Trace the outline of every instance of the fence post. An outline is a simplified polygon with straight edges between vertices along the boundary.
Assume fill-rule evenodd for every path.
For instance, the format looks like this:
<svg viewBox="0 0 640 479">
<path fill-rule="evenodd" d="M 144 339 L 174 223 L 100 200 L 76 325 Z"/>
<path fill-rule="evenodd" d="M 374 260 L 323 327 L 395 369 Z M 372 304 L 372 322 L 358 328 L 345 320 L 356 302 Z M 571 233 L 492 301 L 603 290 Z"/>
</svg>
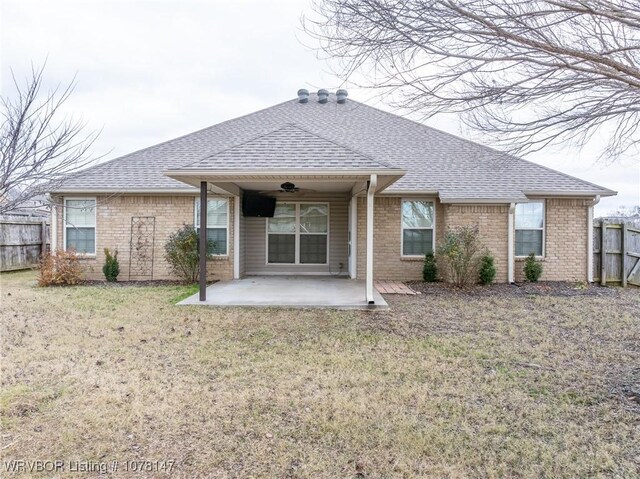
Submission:
<svg viewBox="0 0 640 479">
<path fill-rule="evenodd" d="M 41 227 L 41 253 L 40 251 L 41 256 L 45 254 L 46 253 L 47 237 L 46 232 L 47 234 L 47 229 L 46 220 L 42 220 Z"/>
<path fill-rule="evenodd" d="M 622 287 L 627 287 L 626 263 L 627 247 L 627 222 L 623 220 L 622 224 L 621 237 L 621 263 Z"/>
<path fill-rule="evenodd" d="M 606 274 L 606 229 L 607 229 L 605 220 L 603 219 L 601 222 L 601 246 L 600 250 L 601 258 L 601 264 L 600 283 L 602 286 L 606 286 L 606 279 L 607 281 Z"/>
</svg>

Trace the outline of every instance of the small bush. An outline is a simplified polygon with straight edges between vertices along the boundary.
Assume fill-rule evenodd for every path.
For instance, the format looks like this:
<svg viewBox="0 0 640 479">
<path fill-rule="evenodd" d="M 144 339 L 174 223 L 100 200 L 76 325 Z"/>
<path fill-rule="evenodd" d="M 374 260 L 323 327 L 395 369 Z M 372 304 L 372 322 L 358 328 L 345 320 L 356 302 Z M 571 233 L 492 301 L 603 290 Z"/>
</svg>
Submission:
<svg viewBox="0 0 640 479">
<path fill-rule="evenodd" d="M 437 254 L 446 271 L 448 280 L 458 286 L 462 286 L 476 281 L 477 279 L 480 255 L 484 250 L 479 238 L 479 232 L 477 227 L 466 226 L 446 231 L 442 244 L 439 246 Z"/>
<path fill-rule="evenodd" d="M 536 261 L 535 254 L 531 253 L 526 259 L 524 265 L 523 271 L 525 276 L 528 281 L 533 282 L 537 282 L 541 275 L 543 271 L 543 267 L 541 262 Z"/>
<path fill-rule="evenodd" d="M 108 248 L 104 248 L 105 259 L 105 263 L 102 269 L 103 273 L 105 277 L 108 282 L 116 282 L 120 271 L 119 267 L 119 263 L 117 258 L 118 252 L 116 249 L 112 255 Z"/>
<path fill-rule="evenodd" d="M 425 256 L 423 268 L 423 280 L 426 282 L 433 282 L 437 281 L 437 264 L 435 256 L 433 253 L 427 253 Z"/>
<path fill-rule="evenodd" d="M 495 280 L 496 270 L 494 264 L 494 259 L 492 255 L 487 253 L 481 257 L 480 261 L 479 272 L 479 280 L 481 284 L 487 285 L 493 282 L 494 278 Z"/>
<path fill-rule="evenodd" d="M 77 254 L 73 250 L 67 251 L 59 250 L 53 253 L 49 252 L 42 255 L 39 264 L 38 286 L 65 285 L 75 285 L 81 282 L 82 270 Z"/>
<path fill-rule="evenodd" d="M 199 235 L 192 225 L 186 225 L 170 236 L 165 246 L 165 258 L 169 264 L 172 271 L 179 277 L 185 281 L 192 283 L 198 281 L 199 271 Z M 207 247 L 207 251 L 213 250 L 215 246 L 214 241 L 208 241 Z"/>
</svg>

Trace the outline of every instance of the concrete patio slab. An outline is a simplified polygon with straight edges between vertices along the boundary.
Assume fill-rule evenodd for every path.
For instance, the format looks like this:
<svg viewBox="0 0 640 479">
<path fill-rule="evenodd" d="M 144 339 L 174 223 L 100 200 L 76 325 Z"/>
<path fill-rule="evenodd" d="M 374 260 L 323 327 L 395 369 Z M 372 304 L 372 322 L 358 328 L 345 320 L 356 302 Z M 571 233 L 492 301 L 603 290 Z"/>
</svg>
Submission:
<svg viewBox="0 0 640 479">
<path fill-rule="evenodd" d="M 203 302 L 199 301 L 198 293 L 178 303 L 180 305 L 231 306 L 270 307 L 317 308 L 348 309 L 388 309 L 388 305 L 379 292 L 374 291 L 375 305 L 367 304 L 365 298 L 365 282 L 341 277 L 311 276 L 249 276 L 242 279 L 215 283 L 207 288 L 207 300 Z"/>
</svg>

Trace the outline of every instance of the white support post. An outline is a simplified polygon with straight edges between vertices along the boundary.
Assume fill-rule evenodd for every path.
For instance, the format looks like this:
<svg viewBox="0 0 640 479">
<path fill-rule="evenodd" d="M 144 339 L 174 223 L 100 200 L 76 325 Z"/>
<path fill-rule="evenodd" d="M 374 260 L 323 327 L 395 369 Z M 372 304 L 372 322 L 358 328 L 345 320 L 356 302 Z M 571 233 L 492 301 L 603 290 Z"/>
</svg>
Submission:
<svg viewBox="0 0 640 479">
<path fill-rule="evenodd" d="M 515 215 L 515 210 L 516 204 L 512 202 L 509 207 L 508 218 L 508 283 L 515 283 L 515 241 L 514 237 L 515 235 L 515 231 L 514 227 L 515 223 L 514 219 Z"/>
<path fill-rule="evenodd" d="M 373 239 L 374 229 L 374 206 L 375 192 L 377 184 L 377 175 L 372 173 L 367 190 L 367 226 L 366 249 L 366 299 L 368 304 L 374 304 L 373 273 L 373 265 L 374 243 Z"/>
<path fill-rule="evenodd" d="M 588 207 L 587 238 L 587 282 L 592 283 L 594 278 L 593 263 L 593 247 L 594 227 L 593 223 L 594 217 L 594 207 L 598 204 L 600 200 L 600 196 L 598 194 L 595 198 L 592 204 Z"/>
<path fill-rule="evenodd" d="M 240 196 L 234 196 L 234 206 L 233 210 L 234 214 L 234 224 L 233 257 L 234 263 L 233 270 L 233 275 L 234 279 L 240 279 L 240 210 Z"/>
<path fill-rule="evenodd" d="M 349 211 L 350 215 L 350 235 L 349 242 L 350 254 L 349 261 L 350 259 L 349 270 L 350 278 L 355 279 L 357 278 L 357 234 L 358 224 L 357 219 L 358 215 L 357 210 L 357 206 L 358 200 L 357 196 L 352 196 L 350 202 L 350 207 Z"/>
</svg>

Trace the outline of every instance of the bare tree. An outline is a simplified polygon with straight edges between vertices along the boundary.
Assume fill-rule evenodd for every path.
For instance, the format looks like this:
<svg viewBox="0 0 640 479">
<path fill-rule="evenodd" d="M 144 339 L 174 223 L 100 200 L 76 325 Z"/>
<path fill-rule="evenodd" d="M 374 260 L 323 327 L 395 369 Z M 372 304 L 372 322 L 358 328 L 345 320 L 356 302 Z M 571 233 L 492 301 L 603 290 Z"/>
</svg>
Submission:
<svg viewBox="0 0 640 479">
<path fill-rule="evenodd" d="M 603 157 L 612 160 L 638 151 L 640 117 L 640 2 L 636 0 L 317 0 L 313 7 L 317 15 L 302 20 L 305 30 L 320 41 L 321 49 L 332 58 L 339 60 L 338 74 L 353 81 L 355 71 L 367 78 L 359 86 L 383 88 L 383 92 L 394 92 L 392 104 L 427 117 L 442 112 L 458 113 L 466 124 L 489 136 L 497 145 L 519 154 L 540 150 L 548 145 L 567 141 L 581 146 L 599 131 L 610 140 L 602 148 Z"/>
<path fill-rule="evenodd" d="M 640 205 L 632 206 L 627 207 L 623 205 L 609 212 L 608 216 L 613 217 L 623 217 L 627 218 L 634 217 L 640 217 Z"/>
<path fill-rule="evenodd" d="M 46 93 L 42 93 L 44 65 L 40 68 L 32 67 L 30 75 L 24 85 L 19 84 L 12 72 L 14 93 L 0 96 L 0 214 L 14 210 L 34 198 L 44 194 L 58 186 L 64 178 L 75 173 L 98 160 L 89 154 L 89 150 L 99 133 L 84 134 L 84 124 L 69 118 L 61 118 L 61 108 L 73 92 L 74 82 L 63 88 L 58 87 Z"/>
</svg>

